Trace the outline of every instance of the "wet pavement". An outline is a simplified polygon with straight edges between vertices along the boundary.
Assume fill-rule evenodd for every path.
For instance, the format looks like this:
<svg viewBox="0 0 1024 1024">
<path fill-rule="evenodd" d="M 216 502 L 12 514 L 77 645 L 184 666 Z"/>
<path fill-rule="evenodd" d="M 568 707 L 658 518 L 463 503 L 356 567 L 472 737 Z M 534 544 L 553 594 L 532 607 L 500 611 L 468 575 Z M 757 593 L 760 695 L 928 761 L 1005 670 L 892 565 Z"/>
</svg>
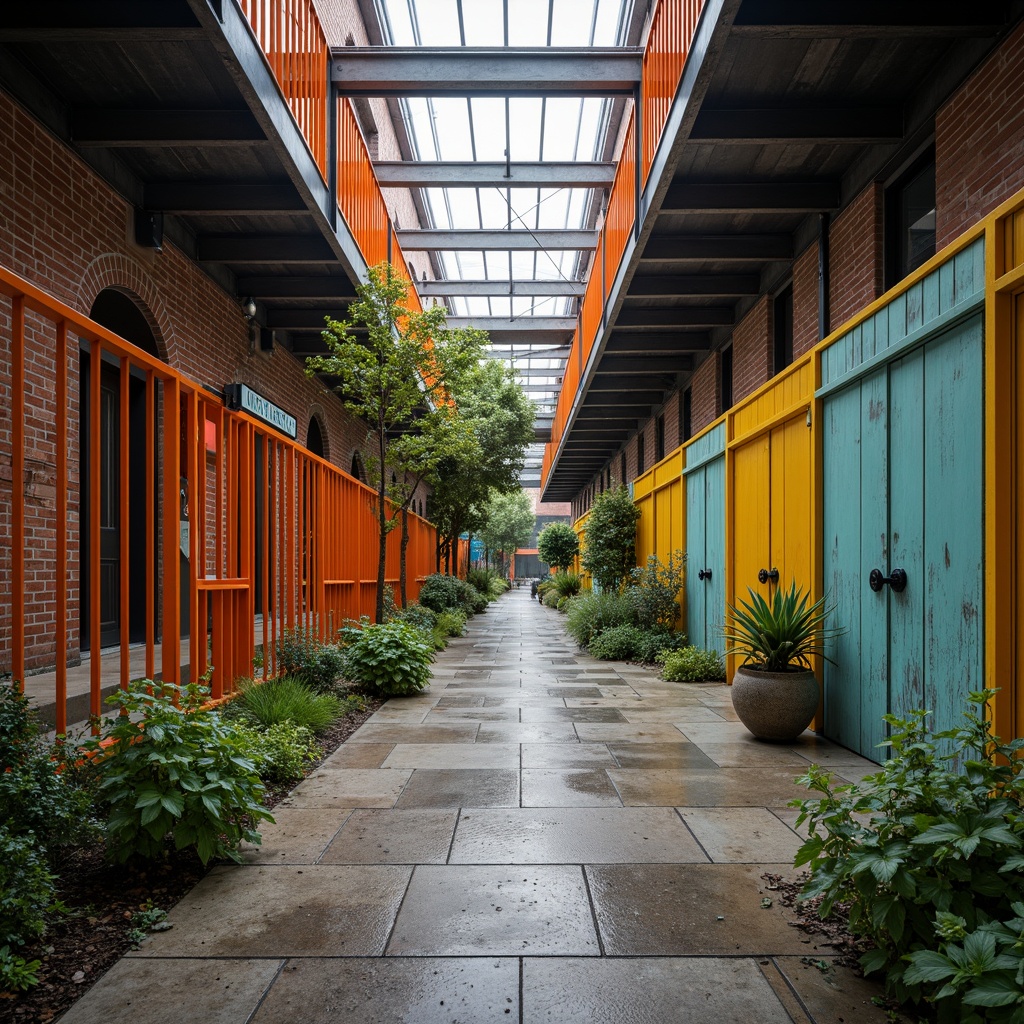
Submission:
<svg viewBox="0 0 1024 1024">
<path fill-rule="evenodd" d="M 800 843 L 787 802 L 806 793 L 792 781 L 814 760 L 829 764 L 840 777 L 853 780 L 873 768 L 870 762 L 809 733 L 790 746 L 759 744 L 736 720 L 724 685 L 666 683 L 644 667 L 597 661 L 578 651 L 562 629 L 563 618 L 519 591 L 504 596 L 437 657 L 430 688 L 418 696 L 390 701 L 274 812 L 278 823 L 265 826 L 263 847 L 246 850 L 246 865 L 215 868 L 169 915 L 172 926 L 123 959 L 62 1019 L 70 1024 L 129 1019 L 138 1024 L 194 1019 L 219 1024 L 344 1022 L 348 1024 L 470 1024 L 487 1021 L 641 1024 L 885 1022 L 887 1015 L 870 1001 L 880 991 L 836 964 L 833 952 L 792 926 L 793 916 L 772 899 L 765 872 L 793 877 L 792 858 Z"/>
</svg>

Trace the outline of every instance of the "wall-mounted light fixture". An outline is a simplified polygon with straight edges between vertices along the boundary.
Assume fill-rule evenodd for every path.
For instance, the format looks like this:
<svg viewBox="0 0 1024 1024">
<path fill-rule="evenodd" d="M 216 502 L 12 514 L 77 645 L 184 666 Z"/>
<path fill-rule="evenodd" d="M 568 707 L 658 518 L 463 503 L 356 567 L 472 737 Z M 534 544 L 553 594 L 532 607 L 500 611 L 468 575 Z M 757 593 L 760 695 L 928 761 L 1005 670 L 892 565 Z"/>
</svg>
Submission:
<svg viewBox="0 0 1024 1024">
<path fill-rule="evenodd" d="M 257 308 L 255 300 L 251 295 L 242 301 L 242 311 L 248 327 L 249 352 L 253 353 L 255 349 L 258 332 L 258 327 L 255 323 Z"/>
</svg>

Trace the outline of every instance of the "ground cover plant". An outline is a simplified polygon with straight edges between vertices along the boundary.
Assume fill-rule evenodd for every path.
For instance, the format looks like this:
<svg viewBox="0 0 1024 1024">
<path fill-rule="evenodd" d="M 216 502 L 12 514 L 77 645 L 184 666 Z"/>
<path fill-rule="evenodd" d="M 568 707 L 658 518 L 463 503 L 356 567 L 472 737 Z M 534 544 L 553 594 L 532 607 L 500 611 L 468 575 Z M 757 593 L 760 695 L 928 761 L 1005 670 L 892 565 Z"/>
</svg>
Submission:
<svg viewBox="0 0 1024 1024">
<path fill-rule="evenodd" d="M 452 609 L 460 608 L 470 614 L 487 608 L 488 600 L 474 586 L 455 576 L 440 574 L 433 574 L 425 578 L 420 590 L 419 603 L 437 613 Z"/>
<path fill-rule="evenodd" d="M 585 592 L 569 601 L 566 610 L 566 629 L 581 647 L 588 648 L 593 638 L 604 630 L 616 626 L 637 624 L 635 609 L 629 598 L 617 592 Z"/>
<path fill-rule="evenodd" d="M 256 727 L 242 721 L 235 724 L 235 731 L 248 759 L 252 761 L 261 780 L 276 786 L 286 786 L 296 782 L 303 777 L 306 767 L 316 761 L 323 752 L 312 729 L 286 719 L 261 727 Z"/>
<path fill-rule="evenodd" d="M 345 651 L 345 675 L 350 682 L 367 693 L 382 697 L 400 696 L 415 693 L 428 685 L 430 673 L 429 667 L 433 659 L 433 645 L 428 635 L 403 621 L 395 620 L 390 622 L 349 627 L 342 631 L 348 641 Z"/>
<path fill-rule="evenodd" d="M 317 691 L 326 692 L 333 688 L 343 673 L 344 655 L 338 644 L 324 640 L 313 630 L 300 626 L 284 630 L 276 645 L 278 672 L 298 678 Z"/>
<path fill-rule="evenodd" d="M 720 654 L 714 650 L 707 650 L 690 645 L 677 650 L 666 650 L 660 659 L 663 664 L 662 677 L 668 681 L 685 682 L 697 682 L 709 680 L 719 681 L 725 678 L 724 666 Z"/>
<path fill-rule="evenodd" d="M 932 1009 L 941 1022 L 1020 1024 L 1024 1014 L 1024 738 L 1004 744 L 991 735 L 984 709 L 994 690 L 972 693 L 962 728 L 931 734 L 926 711 L 913 711 L 906 719 L 887 714 L 892 755 L 877 772 L 856 785 L 835 786 L 828 771 L 814 765 L 800 781 L 819 796 L 794 803 L 801 809 L 797 825 L 808 824 L 809 836 L 797 855 L 796 866 L 807 865 L 812 873 L 802 895 L 820 899 L 823 918 L 837 902 L 848 902 L 850 931 L 872 943 L 860 960 L 866 973 L 884 972 L 887 989 L 901 1002 Z"/>
<path fill-rule="evenodd" d="M 239 694 L 228 706 L 226 713 L 229 717 L 266 729 L 285 722 L 317 732 L 325 728 L 346 711 L 359 707 L 359 699 L 345 698 L 335 693 L 318 693 L 300 679 L 290 675 L 263 682 L 241 681 Z"/>
<path fill-rule="evenodd" d="M 685 584 L 685 553 L 677 549 L 664 561 L 654 554 L 649 556 L 644 566 L 632 569 L 629 573 L 625 591 L 635 610 L 637 624 L 644 630 L 673 629 L 679 617 L 680 612 L 678 598 Z"/>
</svg>

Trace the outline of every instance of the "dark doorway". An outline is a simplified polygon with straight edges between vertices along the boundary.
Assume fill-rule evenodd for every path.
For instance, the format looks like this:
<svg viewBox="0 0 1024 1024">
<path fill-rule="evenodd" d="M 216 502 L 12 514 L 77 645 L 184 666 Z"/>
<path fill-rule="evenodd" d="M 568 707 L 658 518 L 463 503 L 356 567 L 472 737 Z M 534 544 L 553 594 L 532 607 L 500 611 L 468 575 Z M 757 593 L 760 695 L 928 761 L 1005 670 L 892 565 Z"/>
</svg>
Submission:
<svg viewBox="0 0 1024 1024">
<path fill-rule="evenodd" d="M 307 435 L 306 448 L 313 454 L 322 458 L 325 457 L 325 450 L 322 431 L 319 423 L 316 417 L 311 417 L 307 430 Z"/>
<path fill-rule="evenodd" d="M 115 646 L 121 641 L 122 616 L 127 614 L 130 643 L 145 639 L 146 577 L 145 469 L 146 463 L 145 378 L 134 374 L 128 380 L 128 423 L 121 423 L 121 370 L 116 360 L 100 365 L 100 438 L 98 455 L 100 463 L 100 555 L 99 559 L 100 647 Z M 93 474 L 90 444 L 93 358 L 83 347 L 80 357 L 80 578 L 81 650 L 90 649 L 91 583 L 91 490 Z M 158 355 L 156 340 L 144 314 L 127 295 L 109 288 L 99 294 L 89 314 L 93 320 L 152 355 Z M 128 444 L 128 523 L 122 522 L 120 461 L 122 444 Z M 129 608 L 122 609 L 120 583 L 122 571 L 129 571 Z M 122 531 L 127 529 L 130 571 L 121 565 Z"/>
</svg>

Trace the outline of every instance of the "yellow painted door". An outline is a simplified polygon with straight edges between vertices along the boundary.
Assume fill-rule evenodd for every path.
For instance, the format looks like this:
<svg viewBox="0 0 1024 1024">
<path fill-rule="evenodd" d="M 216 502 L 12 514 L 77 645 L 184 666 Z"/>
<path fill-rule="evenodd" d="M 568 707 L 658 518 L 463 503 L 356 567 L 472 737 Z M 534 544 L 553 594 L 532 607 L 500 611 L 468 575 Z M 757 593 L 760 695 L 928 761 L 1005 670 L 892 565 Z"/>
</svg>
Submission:
<svg viewBox="0 0 1024 1024">
<path fill-rule="evenodd" d="M 778 583 L 785 591 L 794 582 L 806 593 L 812 588 L 811 525 L 812 506 L 811 485 L 811 431 L 803 413 L 773 429 L 770 438 L 771 485 L 770 546 L 771 567 L 779 571 Z"/>
<path fill-rule="evenodd" d="M 748 599 L 747 587 L 767 596 L 768 588 L 758 583 L 758 572 L 763 568 L 771 568 L 771 437 L 766 433 L 737 448 L 733 458 L 733 483 L 731 497 L 734 521 L 733 594 L 731 599 L 735 602 Z"/>
</svg>

